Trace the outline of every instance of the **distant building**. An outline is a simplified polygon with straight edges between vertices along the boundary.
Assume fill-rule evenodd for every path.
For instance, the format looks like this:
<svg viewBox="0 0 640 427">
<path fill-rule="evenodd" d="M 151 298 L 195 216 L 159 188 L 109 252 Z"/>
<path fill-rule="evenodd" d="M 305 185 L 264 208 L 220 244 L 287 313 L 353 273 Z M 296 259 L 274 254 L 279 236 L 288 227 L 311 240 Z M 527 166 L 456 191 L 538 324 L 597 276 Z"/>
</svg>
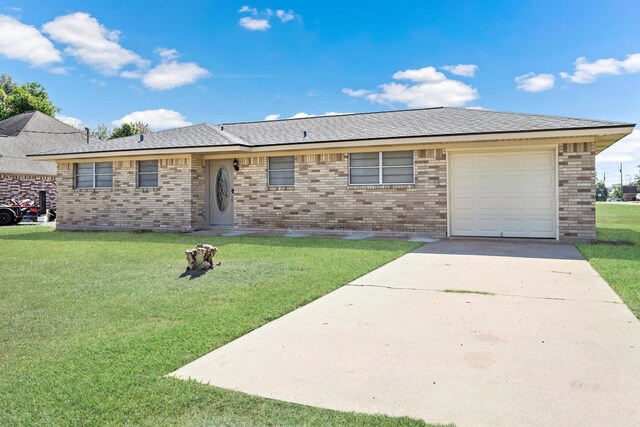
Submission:
<svg viewBox="0 0 640 427">
<path fill-rule="evenodd" d="M 636 200 L 636 196 L 638 193 L 638 187 L 635 185 L 624 185 L 623 188 L 623 195 L 622 200 L 625 201 L 634 201 Z"/>
<path fill-rule="evenodd" d="M 35 161 L 27 158 L 28 154 L 66 148 L 87 143 L 83 132 L 47 115 L 37 111 L 20 114 L 0 121 L 0 203 L 5 203 L 11 198 L 30 198 L 37 201 L 39 191 L 44 190 L 47 194 L 47 208 L 56 209 L 56 178 L 57 170 L 55 161 L 47 162 Z"/>
</svg>

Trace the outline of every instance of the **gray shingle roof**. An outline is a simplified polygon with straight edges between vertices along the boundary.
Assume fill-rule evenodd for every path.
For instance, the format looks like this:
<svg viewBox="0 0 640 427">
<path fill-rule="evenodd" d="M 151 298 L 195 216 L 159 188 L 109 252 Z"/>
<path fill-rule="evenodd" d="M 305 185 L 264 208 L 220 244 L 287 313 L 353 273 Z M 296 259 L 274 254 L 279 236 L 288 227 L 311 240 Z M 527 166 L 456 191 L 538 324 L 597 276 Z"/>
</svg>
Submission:
<svg viewBox="0 0 640 427">
<path fill-rule="evenodd" d="M 222 125 L 203 124 L 153 133 L 145 136 L 141 143 L 138 136 L 121 138 L 103 142 L 47 152 L 41 154 L 69 154 L 162 148 L 179 148 L 233 145 L 264 146 L 288 144 L 428 136 L 444 136 L 509 132 L 528 132 L 533 131 L 633 126 L 629 123 L 525 114 L 454 108 L 421 109 L 315 117 L 309 118 L 237 123 L 226 123 Z"/>
<path fill-rule="evenodd" d="M 243 142 L 238 140 L 236 136 L 222 132 L 218 127 L 205 123 L 191 126 L 166 130 L 143 135 L 142 142 L 139 135 L 129 136 L 74 146 L 66 150 L 54 150 L 46 153 L 79 153 L 102 152 L 136 150 L 188 147 L 201 147 L 229 145 L 236 145 Z"/>
<path fill-rule="evenodd" d="M 79 144 L 86 145 L 83 132 L 63 123 L 56 119 L 39 112 L 28 112 L 0 121 L 0 173 L 11 174 L 44 175 L 56 175 L 56 166 L 54 162 L 42 162 L 28 159 L 26 155 L 51 150 L 67 150 Z"/>
<path fill-rule="evenodd" d="M 626 125 L 620 122 L 581 119 L 525 114 L 454 108 L 431 108 L 423 109 L 319 117 L 260 122 L 225 124 L 225 129 L 234 133 L 252 145 L 261 145 L 370 139 L 473 134 L 588 128 Z M 303 136 L 303 131 L 307 131 L 307 137 Z"/>
</svg>

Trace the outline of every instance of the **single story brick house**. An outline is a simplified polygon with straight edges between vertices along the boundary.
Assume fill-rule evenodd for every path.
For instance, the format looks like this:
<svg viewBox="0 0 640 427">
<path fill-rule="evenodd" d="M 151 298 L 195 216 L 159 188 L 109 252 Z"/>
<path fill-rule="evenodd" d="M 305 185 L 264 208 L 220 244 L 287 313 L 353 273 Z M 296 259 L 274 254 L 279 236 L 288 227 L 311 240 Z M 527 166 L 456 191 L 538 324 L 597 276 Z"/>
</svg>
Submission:
<svg viewBox="0 0 640 427">
<path fill-rule="evenodd" d="M 29 159 L 27 155 L 39 152 L 57 149 L 64 149 L 86 143 L 82 132 L 56 119 L 37 111 L 19 114 L 0 121 L 0 203 L 5 203 L 12 198 L 20 199 L 27 198 L 37 201 L 39 191 L 45 190 L 47 197 L 47 208 L 56 209 L 56 163 L 52 161 L 43 162 Z"/>
<path fill-rule="evenodd" d="M 432 108 L 282 120 L 220 124 L 203 124 L 40 153 L 31 158 L 58 162 L 58 228 L 66 230 L 160 230 L 189 231 L 217 227 L 265 229 L 317 229 L 410 232 L 436 237 L 457 236 L 527 237 L 574 241 L 595 239 L 595 155 L 632 131 L 635 125 L 628 123 L 453 108 Z"/>
</svg>

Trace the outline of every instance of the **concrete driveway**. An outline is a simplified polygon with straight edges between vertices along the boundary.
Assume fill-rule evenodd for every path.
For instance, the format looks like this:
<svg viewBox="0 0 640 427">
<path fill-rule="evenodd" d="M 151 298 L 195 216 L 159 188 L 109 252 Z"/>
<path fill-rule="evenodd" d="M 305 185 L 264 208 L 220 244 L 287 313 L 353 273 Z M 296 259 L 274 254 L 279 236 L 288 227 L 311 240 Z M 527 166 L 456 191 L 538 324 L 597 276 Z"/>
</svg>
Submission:
<svg viewBox="0 0 640 427">
<path fill-rule="evenodd" d="M 573 246 L 554 243 L 447 240 L 427 245 L 388 264 L 323 297 L 228 344 L 177 370 L 172 375 L 260 396 L 339 410 L 413 416 L 429 422 L 454 423 L 460 426 L 535 426 L 546 425 L 563 426 L 640 425 L 640 323 Z"/>
</svg>

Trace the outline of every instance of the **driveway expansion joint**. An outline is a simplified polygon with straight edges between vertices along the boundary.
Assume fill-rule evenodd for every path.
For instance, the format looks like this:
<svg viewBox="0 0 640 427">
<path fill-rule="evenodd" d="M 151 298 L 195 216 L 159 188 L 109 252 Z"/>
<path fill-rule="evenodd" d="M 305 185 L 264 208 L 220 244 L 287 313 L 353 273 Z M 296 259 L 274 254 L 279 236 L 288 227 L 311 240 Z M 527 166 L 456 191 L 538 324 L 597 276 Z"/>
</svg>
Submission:
<svg viewBox="0 0 640 427">
<path fill-rule="evenodd" d="M 344 286 L 360 287 L 364 288 L 369 287 L 395 290 L 432 292 L 452 294 L 491 296 L 499 296 L 517 298 L 563 301 L 572 302 L 607 303 L 612 304 L 623 304 L 622 302 L 601 300 L 578 299 L 555 297 L 550 297 L 523 295 L 501 293 L 487 292 L 459 289 L 443 289 L 423 288 L 401 287 L 395 287 L 386 285 L 366 284 L 360 284 L 350 283 Z"/>
</svg>

